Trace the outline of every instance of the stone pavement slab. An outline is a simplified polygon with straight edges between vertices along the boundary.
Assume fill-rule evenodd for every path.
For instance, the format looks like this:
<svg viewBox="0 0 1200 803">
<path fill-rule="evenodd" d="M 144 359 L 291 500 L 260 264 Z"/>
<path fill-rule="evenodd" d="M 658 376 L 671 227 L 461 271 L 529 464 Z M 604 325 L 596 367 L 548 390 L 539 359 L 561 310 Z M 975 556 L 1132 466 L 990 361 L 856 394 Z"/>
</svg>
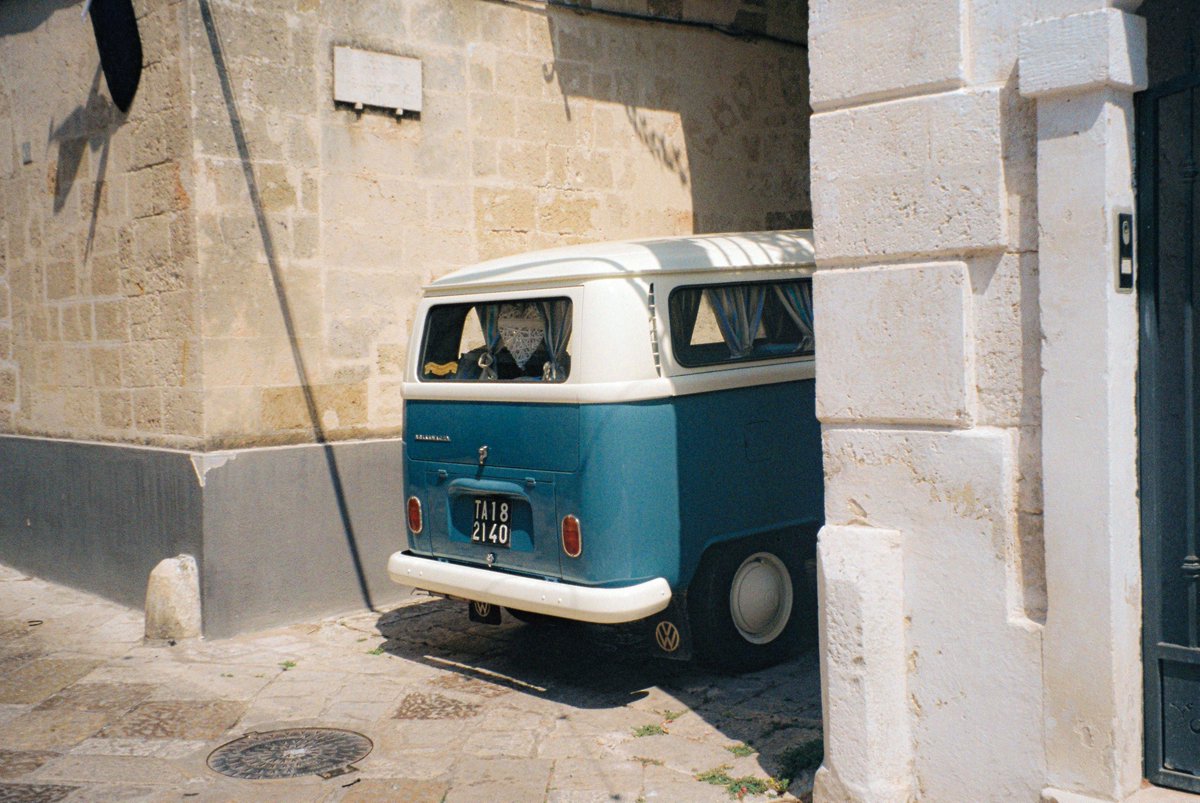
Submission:
<svg viewBox="0 0 1200 803">
<path fill-rule="evenodd" d="M 60 754 L 49 751 L 36 751 L 0 750 L 0 780 L 15 778 L 31 773 L 52 758 L 56 758 Z"/>
<path fill-rule="evenodd" d="M 0 784 L 0 803 L 57 803 L 66 799 L 76 792 L 79 787 L 53 784 L 22 784 Z"/>
<path fill-rule="evenodd" d="M 145 756 L 118 755 L 69 754 L 47 762 L 30 776 L 38 781 L 80 783 L 99 783 L 178 787 L 193 776 L 180 763 L 161 758 Z"/>
<path fill-rule="evenodd" d="M 246 707 L 244 703 L 221 700 L 196 701 L 185 700 L 181 701 L 151 701 L 140 704 L 102 731 L 99 736 L 103 738 L 173 739 L 214 739 L 233 727 Z"/>
<path fill-rule="evenodd" d="M 338 797 L 332 798 L 347 803 L 393 803 L 397 801 L 406 801 L 406 803 L 441 803 L 450 789 L 447 782 L 397 778 L 384 780 L 368 779 L 355 784 L 347 789 Z"/>
<path fill-rule="evenodd" d="M 96 734 L 109 719 L 105 714 L 80 711 L 42 711 L 32 710 L 6 724 L 0 743 L 4 747 L 17 750 L 36 750 L 67 749 Z"/>
<path fill-rule="evenodd" d="M 40 658 L 28 662 L 6 673 L 5 681 L 0 687 L 0 703 L 39 703 L 92 671 L 98 665 L 98 661 L 79 659 L 62 659 Z"/>
<path fill-rule="evenodd" d="M 36 711 L 53 710 L 75 710 L 99 713 L 124 713 L 147 698 L 153 692 L 155 687 L 149 684 L 101 683 L 86 683 L 80 682 L 59 691 L 36 706 Z"/>
<path fill-rule="evenodd" d="M 90 784 L 78 788 L 68 797 L 69 803 L 134 803 L 140 801 L 152 800 L 165 793 L 152 787 L 138 786 L 133 786 L 126 784 Z M 174 799 L 178 800 L 177 793 Z"/>
<path fill-rule="evenodd" d="M 798 775 L 787 794 L 748 795 L 748 800 L 805 798 L 811 787 L 811 770 L 787 766 L 797 747 L 820 737 L 819 679 L 815 653 L 774 669 L 738 677 L 714 674 L 698 666 L 654 659 L 640 628 L 527 625 L 507 617 L 500 627 L 470 623 L 463 604 L 417 596 L 388 611 L 359 613 L 216 641 L 147 642 L 142 639 L 140 613 L 0 567 L 0 801 L 426 801 L 437 802 L 718 801 L 735 799 L 724 785 L 697 781 L 696 774 L 724 770 L 730 777 Z M 218 774 L 206 765 L 212 750 L 249 733 L 302 727 L 341 728 L 363 734 L 374 743 L 371 752 L 333 777 L 304 776 L 277 780 L 242 780 Z"/>
<path fill-rule="evenodd" d="M 88 738 L 68 751 L 74 755 L 146 756 L 167 759 L 177 759 L 201 752 L 207 753 L 208 741 L 171 739 L 103 738 Z"/>
</svg>

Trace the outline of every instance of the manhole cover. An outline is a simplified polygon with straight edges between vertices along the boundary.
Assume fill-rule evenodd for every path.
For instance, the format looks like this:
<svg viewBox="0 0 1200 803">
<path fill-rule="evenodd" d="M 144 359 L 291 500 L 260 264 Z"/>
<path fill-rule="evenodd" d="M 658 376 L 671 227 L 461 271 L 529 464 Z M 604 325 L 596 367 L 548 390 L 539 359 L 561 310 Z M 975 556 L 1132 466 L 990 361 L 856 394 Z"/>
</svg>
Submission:
<svg viewBox="0 0 1200 803">
<path fill-rule="evenodd" d="M 360 760 L 371 752 L 374 744 L 366 736 L 352 731 L 328 728 L 299 728 L 248 734 L 216 749 L 208 757 L 208 766 L 219 773 L 236 778 L 254 780 L 287 778 L 313 774 L 334 776 L 353 762 Z"/>
</svg>

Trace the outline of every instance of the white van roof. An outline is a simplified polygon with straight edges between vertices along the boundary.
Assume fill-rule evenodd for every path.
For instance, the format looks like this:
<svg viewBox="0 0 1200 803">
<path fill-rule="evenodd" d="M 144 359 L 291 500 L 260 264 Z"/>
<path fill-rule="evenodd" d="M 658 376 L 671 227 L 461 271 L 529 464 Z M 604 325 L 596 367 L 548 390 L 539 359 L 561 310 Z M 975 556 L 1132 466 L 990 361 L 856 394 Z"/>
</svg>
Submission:
<svg viewBox="0 0 1200 803">
<path fill-rule="evenodd" d="M 792 266 L 805 267 L 814 265 L 812 230 L 796 230 L 682 236 L 577 245 L 521 254 L 492 260 L 464 268 L 436 280 L 425 287 L 428 292 L 437 293 L 468 289 L 477 290 L 511 286 L 560 284 L 588 279 L 611 278 L 656 274 L 702 272 L 713 270 L 751 270 Z"/>
</svg>

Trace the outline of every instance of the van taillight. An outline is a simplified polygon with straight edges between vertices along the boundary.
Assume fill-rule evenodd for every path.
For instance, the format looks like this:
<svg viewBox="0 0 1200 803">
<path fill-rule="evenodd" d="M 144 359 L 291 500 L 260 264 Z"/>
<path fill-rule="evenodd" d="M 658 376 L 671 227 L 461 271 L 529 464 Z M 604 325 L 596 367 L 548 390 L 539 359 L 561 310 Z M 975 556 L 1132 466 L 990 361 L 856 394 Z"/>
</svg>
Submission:
<svg viewBox="0 0 1200 803">
<path fill-rule="evenodd" d="M 561 521 L 561 541 L 564 552 L 570 557 L 575 558 L 580 556 L 582 548 L 581 531 L 579 521 L 574 515 L 567 515 Z"/>
<path fill-rule="evenodd" d="M 407 515 L 409 528 L 414 535 L 420 533 L 422 529 L 422 513 L 420 501 L 417 497 L 413 496 L 408 499 L 407 506 Z"/>
</svg>

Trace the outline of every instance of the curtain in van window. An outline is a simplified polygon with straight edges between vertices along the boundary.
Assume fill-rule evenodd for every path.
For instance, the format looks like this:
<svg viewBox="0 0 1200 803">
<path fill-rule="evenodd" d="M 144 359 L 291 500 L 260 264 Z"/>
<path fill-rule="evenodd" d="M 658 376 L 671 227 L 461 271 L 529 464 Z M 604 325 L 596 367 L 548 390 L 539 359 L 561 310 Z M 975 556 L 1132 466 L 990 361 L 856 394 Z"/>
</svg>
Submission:
<svg viewBox="0 0 1200 803">
<path fill-rule="evenodd" d="M 499 318 L 499 304 L 478 304 L 476 309 L 485 341 L 486 351 L 478 358 L 478 364 L 481 370 L 480 380 L 495 380 L 499 378 L 495 367 L 496 355 L 500 345 Z"/>
<path fill-rule="evenodd" d="M 571 302 L 567 299 L 555 299 L 536 302 L 545 321 L 544 337 L 548 358 L 543 367 L 543 377 L 545 381 L 557 382 L 565 378 L 562 363 L 572 331 Z"/>
<path fill-rule="evenodd" d="M 669 305 L 671 336 L 677 348 L 683 348 L 690 345 L 695 328 L 702 296 L 702 288 L 681 288 L 671 293 L 669 299 Z"/>
<path fill-rule="evenodd" d="M 775 292 L 786 311 L 796 324 L 802 335 L 801 342 L 798 346 L 797 351 L 812 347 L 814 340 L 812 289 L 809 280 L 800 282 L 790 282 L 774 286 Z"/>
<path fill-rule="evenodd" d="M 765 285 L 736 285 L 705 289 L 705 293 L 715 313 L 720 330 L 732 357 L 736 359 L 748 356 L 753 349 L 755 337 L 761 323 L 766 291 Z"/>
</svg>

